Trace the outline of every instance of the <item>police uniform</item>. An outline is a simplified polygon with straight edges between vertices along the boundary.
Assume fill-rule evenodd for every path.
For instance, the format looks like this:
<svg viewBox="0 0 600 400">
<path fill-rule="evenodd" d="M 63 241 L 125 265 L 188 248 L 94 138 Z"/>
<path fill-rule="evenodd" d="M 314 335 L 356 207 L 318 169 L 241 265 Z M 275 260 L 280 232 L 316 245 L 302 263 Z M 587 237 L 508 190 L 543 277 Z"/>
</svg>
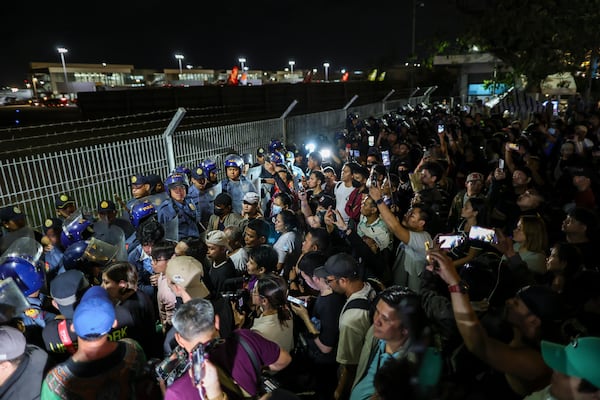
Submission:
<svg viewBox="0 0 600 400">
<path fill-rule="evenodd" d="M 197 212 L 196 207 L 190 198 L 186 196 L 184 203 L 180 203 L 170 198 L 160 205 L 157 211 L 159 223 L 166 225 L 175 218 L 178 218 L 178 238 L 181 239 L 185 237 L 200 237 L 200 233 L 197 221 Z"/>
<path fill-rule="evenodd" d="M 128 255 L 128 262 L 136 268 L 138 275 L 138 289 L 152 297 L 156 295 L 155 291 L 155 287 L 150 284 L 150 276 L 154 274 L 152 267 L 152 261 L 151 256 L 145 253 L 142 248 L 142 244 L 138 244 Z"/>
<path fill-rule="evenodd" d="M 247 179 L 244 175 L 240 175 L 240 181 L 233 181 L 227 178 L 222 181 L 221 184 L 223 193 L 228 193 L 232 198 L 232 204 L 233 212 L 241 215 L 242 211 L 242 203 L 244 195 L 249 192 L 259 193 L 251 181 Z"/>
</svg>

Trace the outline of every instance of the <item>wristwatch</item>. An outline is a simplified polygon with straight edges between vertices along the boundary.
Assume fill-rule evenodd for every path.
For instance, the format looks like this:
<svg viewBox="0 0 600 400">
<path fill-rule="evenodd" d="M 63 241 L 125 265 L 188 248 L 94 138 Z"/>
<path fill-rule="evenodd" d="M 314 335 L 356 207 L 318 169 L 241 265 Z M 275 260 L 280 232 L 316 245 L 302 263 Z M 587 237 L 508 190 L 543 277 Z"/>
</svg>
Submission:
<svg viewBox="0 0 600 400">
<path fill-rule="evenodd" d="M 375 203 L 377 206 L 383 203 L 384 202 L 383 198 L 379 198 L 381 199 L 376 200 Z"/>
<path fill-rule="evenodd" d="M 469 289 L 469 285 L 465 282 L 461 280 L 456 284 L 447 286 L 450 293 L 458 293 L 467 294 Z"/>
</svg>

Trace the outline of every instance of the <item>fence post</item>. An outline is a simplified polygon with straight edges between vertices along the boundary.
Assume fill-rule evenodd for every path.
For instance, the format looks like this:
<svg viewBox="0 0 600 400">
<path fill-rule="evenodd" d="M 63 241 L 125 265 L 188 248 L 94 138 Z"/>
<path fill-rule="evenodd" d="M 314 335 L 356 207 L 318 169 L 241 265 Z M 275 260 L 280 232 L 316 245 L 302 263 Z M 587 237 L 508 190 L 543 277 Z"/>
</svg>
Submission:
<svg viewBox="0 0 600 400">
<path fill-rule="evenodd" d="M 429 103 L 429 99 L 432 92 L 436 90 L 439 87 L 436 85 L 429 87 L 425 92 L 423 96 L 426 103 Z"/>
<path fill-rule="evenodd" d="M 386 104 L 385 104 L 389 97 L 390 97 L 395 93 L 395 89 L 391 89 L 389 93 L 381 100 L 382 106 L 382 115 L 386 113 Z"/>
<path fill-rule="evenodd" d="M 186 111 L 183 107 L 179 107 L 176 113 L 173 117 L 171 121 L 165 130 L 163 134 L 163 138 L 165 142 L 167 154 L 167 158 L 169 171 L 173 171 L 175 168 L 175 158 L 173 142 L 173 135 L 177 127 L 185 115 Z"/>
<path fill-rule="evenodd" d="M 347 111 L 348 109 L 352 104 L 359 96 L 356 93 L 343 108 L 344 111 Z"/>
<path fill-rule="evenodd" d="M 283 138 L 283 143 L 286 144 L 288 143 L 287 138 L 287 131 L 285 118 L 288 116 L 298 103 L 298 101 L 297 100 L 293 100 L 287 108 L 280 117 L 280 119 L 282 124 Z"/>
</svg>

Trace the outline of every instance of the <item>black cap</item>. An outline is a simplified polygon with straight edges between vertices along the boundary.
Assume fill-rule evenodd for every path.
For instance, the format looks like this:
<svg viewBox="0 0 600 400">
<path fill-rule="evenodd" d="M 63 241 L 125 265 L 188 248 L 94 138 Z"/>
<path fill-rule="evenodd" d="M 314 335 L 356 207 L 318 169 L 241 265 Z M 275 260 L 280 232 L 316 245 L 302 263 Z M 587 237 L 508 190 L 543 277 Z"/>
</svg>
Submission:
<svg viewBox="0 0 600 400">
<path fill-rule="evenodd" d="M 531 313 L 537 316 L 540 320 L 549 322 L 562 320 L 563 314 L 563 304 L 560 295 L 549 287 L 541 285 L 530 285 L 522 288 L 517 292 L 517 296 L 526 304 Z"/>
<path fill-rule="evenodd" d="M 22 211 L 18 206 L 8 206 L 0 209 L 0 221 L 6 222 L 9 221 L 14 221 L 19 220 L 25 217 L 25 215 Z"/>
<path fill-rule="evenodd" d="M 49 218 L 44 221 L 43 227 L 43 231 L 45 235 L 48 231 L 48 230 L 52 229 L 56 231 L 60 231 L 62 228 L 63 221 L 61 219 L 57 218 Z"/>
<path fill-rule="evenodd" d="M 116 205 L 113 201 L 109 200 L 102 200 L 98 203 L 98 207 L 97 211 L 98 213 L 116 211 Z"/>
<path fill-rule="evenodd" d="M 83 291 L 89 287 L 89 283 L 82 272 L 76 269 L 72 269 L 58 275 L 51 281 L 50 288 L 50 293 L 55 302 L 57 303 L 60 311 L 67 319 L 72 319 L 75 306 L 82 295 Z"/>
<path fill-rule="evenodd" d="M 214 201 L 214 204 L 217 205 L 231 206 L 232 204 L 232 197 L 227 193 L 219 193 L 221 194 L 217 195 Z"/>
<path fill-rule="evenodd" d="M 359 267 L 357 262 L 354 257 L 349 254 L 345 253 L 338 253 L 328 258 L 328 259 L 323 267 L 325 272 L 329 275 L 332 275 L 338 278 L 343 278 L 341 277 L 350 278 L 357 277 L 359 273 Z M 315 273 L 317 272 L 315 269 Z"/>
<path fill-rule="evenodd" d="M 71 195 L 64 193 L 59 195 L 58 195 L 55 201 L 55 208 L 58 209 L 62 209 L 65 207 L 69 205 L 73 205 L 75 204 L 75 200 L 74 199 Z"/>
</svg>

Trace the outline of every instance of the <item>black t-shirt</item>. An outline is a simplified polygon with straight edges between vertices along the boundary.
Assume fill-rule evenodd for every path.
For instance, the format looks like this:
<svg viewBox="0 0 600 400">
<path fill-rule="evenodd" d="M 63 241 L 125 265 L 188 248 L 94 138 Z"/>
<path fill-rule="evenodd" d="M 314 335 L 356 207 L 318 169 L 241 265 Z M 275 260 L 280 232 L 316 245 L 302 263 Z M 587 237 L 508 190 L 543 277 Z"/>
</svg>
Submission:
<svg viewBox="0 0 600 400">
<path fill-rule="evenodd" d="M 319 331 L 319 339 L 323 344 L 335 348 L 329 353 L 325 354 L 318 351 L 316 359 L 314 361 L 318 363 L 334 363 L 336 358 L 336 353 L 335 349 L 339 339 L 339 317 L 346 300 L 345 296 L 333 293 L 325 296 L 318 296 L 314 306 L 312 319 L 314 324 L 316 321 L 316 327 Z M 310 341 L 310 345 L 315 347 L 314 341 Z"/>
<path fill-rule="evenodd" d="M 115 309 L 126 311 L 122 314 L 122 320 L 118 320 L 119 324 L 124 327 L 126 336 L 138 341 L 148 358 L 163 356 L 158 344 L 155 323 L 156 325 L 156 318 L 151 300 L 146 294 L 140 291 L 137 291 L 122 302 L 118 303 Z M 115 341 L 119 339 L 115 338 Z"/>
<path fill-rule="evenodd" d="M 220 295 L 224 288 L 225 281 L 229 280 L 228 279 L 236 277 L 237 275 L 233 262 L 228 258 L 216 268 L 212 264 L 209 271 L 209 277 L 214 288 L 217 294 Z"/>
</svg>

